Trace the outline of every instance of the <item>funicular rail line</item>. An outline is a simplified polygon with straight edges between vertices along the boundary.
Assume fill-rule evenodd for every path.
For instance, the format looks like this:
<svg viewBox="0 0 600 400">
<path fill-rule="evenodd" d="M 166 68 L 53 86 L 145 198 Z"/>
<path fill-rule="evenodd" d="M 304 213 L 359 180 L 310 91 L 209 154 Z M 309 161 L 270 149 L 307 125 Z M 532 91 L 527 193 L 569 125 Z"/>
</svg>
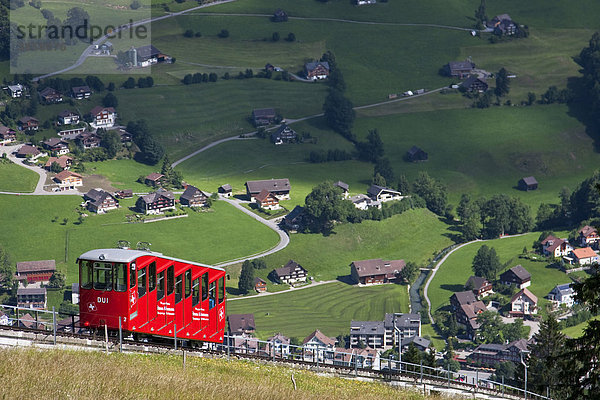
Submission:
<svg viewBox="0 0 600 400">
<path fill-rule="evenodd" d="M 341 376 L 368 378 L 381 381 L 402 383 L 426 391 L 454 390 L 460 393 L 472 396 L 478 394 L 492 398 L 518 399 L 523 398 L 523 391 L 515 393 L 508 385 L 503 388 L 490 388 L 453 379 L 449 379 L 444 370 L 438 370 L 438 376 L 424 373 L 419 365 L 405 364 L 402 371 L 389 368 L 389 361 L 381 361 L 380 370 L 349 365 L 336 365 L 328 362 L 282 357 L 275 354 L 269 356 L 250 353 L 227 351 L 227 346 L 211 344 L 209 348 L 202 348 L 186 346 L 175 348 L 173 338 L 165 338 L 164 343 L 154 342 L 141 342 L 123 337 L 121 343 L 117 332 L 111 332 L 106 342 L 103 331 L 97 334 L 90 333 L 54 332 L 49 330 L 11 326 L 0 326 L 0 346 L 30 346 L 34 344 L 50 346 L 59 345 L 63 348 L 87 348 L 111 352 L 170 354 L 179 354 L 183 352 L 191 356 L 245 359 L 276 364 L 322 372 L 337 374 Z M 527 398 L 534 399 L 550 399 L 528 391 Z M 302 353 L 294 356 L 305 358 Z"/>
</svg>

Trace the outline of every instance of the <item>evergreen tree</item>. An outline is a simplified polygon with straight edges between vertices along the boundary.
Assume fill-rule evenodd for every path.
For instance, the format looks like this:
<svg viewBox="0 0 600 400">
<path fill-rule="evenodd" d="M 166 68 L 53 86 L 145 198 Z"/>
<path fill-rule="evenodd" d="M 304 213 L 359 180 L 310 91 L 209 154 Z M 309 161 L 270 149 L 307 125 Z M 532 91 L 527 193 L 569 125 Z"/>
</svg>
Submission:
<svg viewBox="0 0 600 400">
<path fill-rule="evenodd" d="M 242 265 L 242 267 L 238 283 L 238 288 L 240 292 L 245 294 L 249 292 L 253 289 L 254 283 L 253 284 L 254 278 L 254 268 L 250 260 L 246 260 Z"/>
<path fill-rule="evenodd" d="M 501 266 L 499 258 L 494 248 L 490 248 L 485 244 L 480 247 L 473 260 L 472 267 L 475 276 L 484 277 L 490 281 L 495 280 L 497 272 L 500 270 Z"/>
<path fill-rule="evenodd" d="M 401 174 L 398 180 L 397 189 L 402 195 L 406 195 L 410 193 L 411 191 L 411 187 L 410 183 L 404 174 Z"/>
<path fill-rule="evenodd" d="M 0 288 L 7 290 L 12 290 L 14 283 L 14 277 L 15 271 L 11 262 L 10 257 L 7 251 L 0 246 Z"/>
<path fill-rule="evenodd" d="M 418 195 L 425 200 L 428 209 L 439 215 L 444 215 L 446 212 L 448 207 L 447 200 L 447 189 L 445 186 L 429 176 L 427 172 L 421 171 L 413 184 L 413 191 Z"/>
<path fill-rule="evenodd" d="M 533 337 L 534 341 L 530 347 L 531 353 L 529 361 L 529 366 L 532 377 L 532 381 L 540 393 L 546 393 L 546 388 L 549 388 L 552 398 L 559 398 L 564 396 L 557 396 L 558 387 L 560 383 L 560 369 L 556 366 L 560 364 L 566 341 L 566 336 L 561 332 L 559 322 L 551 314 L 541 322 L 539 330 Z"/>
<path fill-rule="evenodd" d="M 372 182 L 373 185 L 381 186 L 382 187 L 386 187 L 387 182 L 385 178 L 380 174 L 376 172 L 373 177 Z"/>
<path fill-rule="evenodd" d="M 496 75 L 496 84 L 495 93 L 499 98 L 509 93 L 510 88 L 510 84 L 508 76 L 508 73 L 505 68 L 501 68 Z"/>
<path fill-rule="evenodd" d="M 353 108 L 352 102 L 347 98 L 339 90 L 331 89 L 323 105 L 324 116 L 327 123 L 333 130 L 339 133 L 346 138 L 353 141 L 354 137 L 351 131 L 356 114 Z"/>
<path fill-rule="evenodd" d="M 414 281 L 418 275 L 420 271 L 418 265 L 411 261 L 407 263 L 406 263 L 405 267 L 401 269 L 399 273 L 399 277 L 403 280 L 408 283 L 410 283 Z"/>
</svg>

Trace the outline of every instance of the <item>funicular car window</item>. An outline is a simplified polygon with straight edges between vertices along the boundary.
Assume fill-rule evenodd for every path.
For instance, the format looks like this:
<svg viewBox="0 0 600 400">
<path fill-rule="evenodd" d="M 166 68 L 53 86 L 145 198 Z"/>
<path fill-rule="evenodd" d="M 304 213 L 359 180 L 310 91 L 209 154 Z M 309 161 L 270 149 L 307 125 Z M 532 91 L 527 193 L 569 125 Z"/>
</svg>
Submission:
<svg viewBox="0 0 600 400">
<path fill-rule="evenodd" d="M 181 274 L 176 277 L 175 288 L 175 302 L 177 303 L 182 300 L 183 290 L 183 274 Z"/>
<path fill-rule="evenodd" d="M 205 301 L 208 297 L 208 273 L 205 273 L 202 277 L 202 301 Z"/>
<path fill-rule="evenodd" d="M 148 291 L 150 292 L 156 289 L 156 262 L 153 262 L 149 265 L 148 270 Z"/>
<path fill-rule="evenodd" d="M 225 292 L 224 277 L 222 277 L 219 279 L 218 290 L 218 302 L 220 305 L 223 301 L 225 297 Z"/>
<path fill-rule="evenodd" d="M 165 271 L 162 271 L 158 273 L 157 286 L 157 300 L 159 300 L 163 298 L 165 293 L 165 278 L 164 280 Z"/>
<path fill-rule="evenodd" d="M 130 288 L 134 288 L 136 285 L 136 265 L 135 263 L 131 263 L 130 268 L 130 278 L 129 276 L 130 282 Z"/>
<path fill-rule="evenodd" d="M 95 262 L 93 266 L 94 272 L 93 284 L 93 288 L 97 290 L 110 291 L 112 288 L 112 263 L 105 263 Z"/>
<path fill-rule="evenodd" d="M 113 269 L 114 267 L 114 278 L 115 276 L 114 285 L 114 290 L 116 291 L 123 292 L 127 290 L 127 264 L 119 263 L 115 263 Z"/>
<path fill-rule="evenodd" d="M 89 261 L 81 261 L 81 268 L 80 272 L 81 282 L 81 289 L 92 289 L 93 271 L 93 262 Z"/>
<path fill-rule="evenodd" d="M 196 306 L 199 303 L 200 299 L 200 283 L 198 278 L 193 280 L 192 287 L 192 307 Z"/>
<path fill-rule="evenodd" d="M 174 289 L 174 266 L 170 266 L 167 270 L 167 295 L 169 295 L 173 293 Z"/>
<path fill-rule="evenodd" d="M 142 269 L 138 270 L 138 297 L 141 297 L 145 295 L 146 291 L 146 267 L 142 268 Z"/>
<path fill-rule="evenodd" d="M 189 297 L 191 293 L 192 281 L 192 275 L 191 270 L 188 269 L 185 273 L 185 298 Z"/>
<path fill-rule="evenodd" d="M 213 309 L 216 304 L 216 285 L 217 283 L 218 282 L 214 281 L 210 283 L 209 290 L 209 309 Z"/>
</svg>

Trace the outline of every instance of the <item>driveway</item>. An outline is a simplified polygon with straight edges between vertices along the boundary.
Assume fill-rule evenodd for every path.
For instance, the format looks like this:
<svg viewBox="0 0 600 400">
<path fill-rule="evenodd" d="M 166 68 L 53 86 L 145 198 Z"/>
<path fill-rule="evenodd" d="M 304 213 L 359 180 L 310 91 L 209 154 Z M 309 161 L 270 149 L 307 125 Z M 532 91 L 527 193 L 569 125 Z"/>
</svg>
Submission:
<svg viewBox="0 0 600 400">
<path fill-rule="evenodd" d="M 536 321 L 526 320 L 524 318 L 523 322 L 525 326 L 529 326 L 530 328 L 529 338 L 538 333 L 540 328 L 540 323 Z M 512 317 L 505 317 L 501 316 L 502 320 L 505 323 L 512 323 L 514 322 L 516 318 Z"/>
</svg>

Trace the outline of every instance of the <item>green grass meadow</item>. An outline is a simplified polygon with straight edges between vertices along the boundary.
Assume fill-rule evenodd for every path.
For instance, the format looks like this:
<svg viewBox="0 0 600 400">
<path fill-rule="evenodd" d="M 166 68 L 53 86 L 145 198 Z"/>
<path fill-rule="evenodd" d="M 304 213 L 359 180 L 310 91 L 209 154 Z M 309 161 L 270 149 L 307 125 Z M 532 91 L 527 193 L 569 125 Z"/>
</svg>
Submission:
<svg viewBox="0 0 600 400">
<path fill-rule="evenodd" d="M 13 192 L 33 192 L 39 179 L 39 175 L 35 172 L 10 162 L 0 162 L 0 191 Z"/>
<path fill-rule="evenodd" d="M 351 320 L 383 320 L 385 313 L 398 312 L 408 312 L 408 295 L 406 286 L 393 284 L 365 287 L 351 286 L 340 282 L 337 282 L 274 295 L 243 299 L 227 302 L 227 314 L 253 313 L 255 318 L 257 335 L 260 339 L 265 339 L 275 333 L 280 332 L 289 337 L 297 337 L 302 339 L 316 329 L 320 330 L 328 336 L 336 336 L 340 334 L 348 334 Z"/>
</svg>

